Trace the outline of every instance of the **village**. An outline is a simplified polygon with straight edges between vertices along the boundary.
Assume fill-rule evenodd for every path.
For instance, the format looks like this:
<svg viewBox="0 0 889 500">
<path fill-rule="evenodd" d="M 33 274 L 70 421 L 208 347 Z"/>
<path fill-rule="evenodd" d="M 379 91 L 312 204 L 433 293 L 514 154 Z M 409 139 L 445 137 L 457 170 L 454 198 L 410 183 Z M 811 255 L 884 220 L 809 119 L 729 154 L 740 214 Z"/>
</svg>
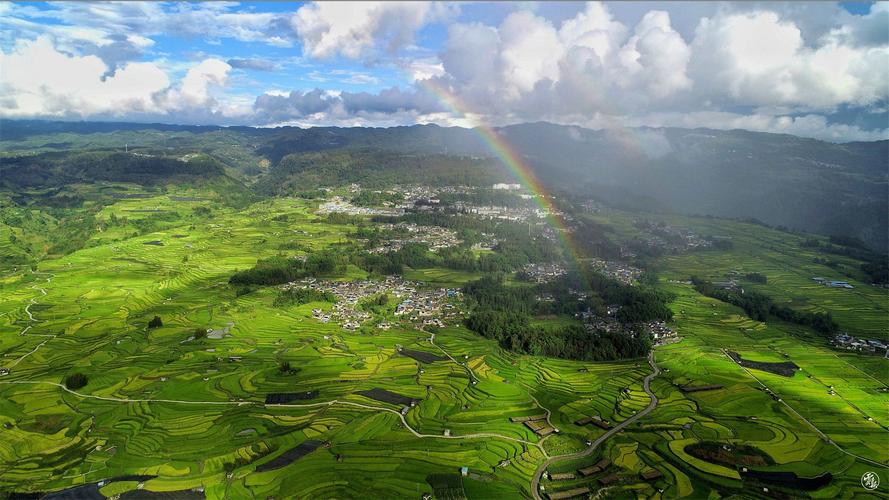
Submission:
<svg viewBox="0 0 889 500">
<path fill-rule="evenodd" d="M 385 296 L 384 306 L 391 301 L 395 302 L 394 316 L 402 321 L 410 323 L 413 328 L 443 327 L 461 320 L 462 313 L 455 303 L 463 294 L 456 289 L 442 288 L 424 288 L 421 283 L 390 276 L 382 280 L 338 281 L 328 281 L 309 278 L 283 285 L 282 289 L 303 288 L 333 294 L 337 299 L 329 313 L 320 308 L 312 309 L 312 317 L 325 324 L 332 321 L 353 332 L 375 316 L 366 307 L 372 300 Z M 389 321 L 383 319 L 373 326 L 381 330 L 387 330 L 393 326 Z"/>
<path fill-rule="evenodd" d="M 619 262 L 602 260 L 603 259 L 593 258 L 589 261 L 592 269 L 596 270 L 607 277 L 626 285 L 636 285 L 642 274 L 642 270 L 633 266 Z"/>
<path fill-rule="evenodd" d="M 664 223 L 647 220 L 636 220 L 634 226 L 643 232 L 641 243 L 651 249 L 663 251 L 670 253 L 680 253 L 692 250 L 707 248 L 713 245 L 711 241 L 686 228 L 675 227 Z M 720 239 L 718 236 L 712 239 Z"/>
<path fill-rule="evenodd" d="M 461 243 L 453 230 L 437 226 L 420 226 L 409 223 L 398 223 L 396 224 L 379 224 L 379 228 L 384 231 L 389 231 L 393 233 L 384 243 L 369 250 L 370 253 L 386 253 L 400 250 L 405 244 L 418 243 L 427 245 L 431 251 L 435 251 L 444 248 L 456 246 Z"/>
</svg>

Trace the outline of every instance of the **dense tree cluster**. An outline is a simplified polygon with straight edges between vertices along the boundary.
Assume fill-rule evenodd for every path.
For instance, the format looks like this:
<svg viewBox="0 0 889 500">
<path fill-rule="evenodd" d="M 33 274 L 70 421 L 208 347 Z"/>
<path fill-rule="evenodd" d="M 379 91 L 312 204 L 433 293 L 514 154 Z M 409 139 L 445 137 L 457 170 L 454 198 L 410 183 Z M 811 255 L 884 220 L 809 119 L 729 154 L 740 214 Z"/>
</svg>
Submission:
<svg viewBox="0 0 889 500">
<path fill-rule="evenodd" d="M 820 333 L 827 335 L 835 334 L 839 330 L 839 326 L 832 318 L 830 313 L 817 313 L 797 311 L 789 307 L 776 304 L 772 298 L 765 294 L 747 290 L 743 292 L 715 288 L 711 282 L 695 277 L 691 279 L 697 291 L 702 294 L 742 308 L 749 317 L 758 321 L 767 321 L 771 316 L 784 321 L 809 327 Z"/>
<path fill-rule="evenodd" d="M 313 302 L 336 302 L 336 296 L 330 292 L 306 288 L 288 288 L 290 289 L 280 291 L 274 301 L 274 306 L 279 307 L 285 307 L 297 305 L 301 305 Z"/>
<path fill-rule="evenodd" d="M 266 286 L 288 283 L 306 277 L 317 277 L 333 274 L 342 270 L 348 261 L 346 257 L 331 250 L 313 253 L 304 259 L 292 257 L 277 256 L 259 260 L 252 268 L 237 272 L 229 278 L 229 283 L 237 287 Z"/>
<path fill-rule="evenodd" d="M 619 299 L 628 313 L 621 321 L 632 322 L 669 317 L 670 313 L 662 301 L 666 297 L 649 292 L 621 292 L 622 285 L 609 283 L 606 277 L 596 277 L 595 288 L 588 286 L 583 300 L 573 287 L 587 280 L 577 275 L 534 287 L 522 286 L 506 286 L 500 275 L 486 275 L 481 279 L 467 284 L 463 290 L 474 306 L 466 322 L 468 328 L 484 336 L 498 341 L 502 347 L 518 352 L 584 360 L 598 360 L 632 358 L 646 355 L 650 347 L 650 339 L 645 335 L 600 332 L 592 334 L 579 324 L 552 327 L 534 326 L 531 321 L 533 316 L 551 314 L 571 314 L 587 309 L 594 303 L 603 304 L 603 296 L 611 299 Z M 543 294 L 554 299 L 543 301 L 536 299 Z"/>
<path fill-rule="evenodd" d="M 88 381 L 88 378 L 85 374 L 77 372 L 67 376 L 64 381 L 67 389 L 72 390 L 77 390 L 87 385 Z"/>
<path fill-rule="evenodd" d="M 401 202 L 405 199 L 401 193 L 390 193 L 379 191 L 363 190 L 358 194 L 351 198 L 351 203 L 358 206 L 379 206 L 388 203 L 397 203 Z"/>
<path fill-rule="evenodd" d="M 763 274 L 753 272 L 755 273 L 749 273 L 745 274 L 744 278 L 748 281 L 753 282 L 751 283 L 766 284 L 767 282 L 767 276 Z"/>
</svg>

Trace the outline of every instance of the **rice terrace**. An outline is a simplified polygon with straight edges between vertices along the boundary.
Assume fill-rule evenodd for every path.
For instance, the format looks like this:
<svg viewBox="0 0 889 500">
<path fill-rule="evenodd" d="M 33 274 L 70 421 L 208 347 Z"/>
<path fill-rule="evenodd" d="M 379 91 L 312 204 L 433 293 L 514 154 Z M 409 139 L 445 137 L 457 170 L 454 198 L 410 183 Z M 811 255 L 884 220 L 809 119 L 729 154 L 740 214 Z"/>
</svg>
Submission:
<svg viewBox="0 0 889 500">
<path fill-rule="evenodd" d="M 379 3 L 45 2 L 2 6 L 0 46 L 0 499 L 720 499 L 889 499 L 889 155 L 884 62 L 889 46 L 886 4 L 824 4 L 646 3 Z"/>
</svg>

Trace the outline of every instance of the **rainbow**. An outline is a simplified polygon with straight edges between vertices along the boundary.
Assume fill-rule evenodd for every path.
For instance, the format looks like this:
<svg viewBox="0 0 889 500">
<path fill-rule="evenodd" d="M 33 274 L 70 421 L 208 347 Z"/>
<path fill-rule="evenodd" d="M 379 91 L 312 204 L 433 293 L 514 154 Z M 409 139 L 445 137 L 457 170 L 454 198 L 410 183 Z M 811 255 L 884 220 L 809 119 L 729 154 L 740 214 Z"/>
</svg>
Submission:
<svg viewBox="0 0 889 500">
<path fill-rule="evenodd" d="M 553 229 L 574 263 L 579 265 L 581 258 L 577 246 L 571 236 L 571 231 L 560 211 L 554 205 L 553 198 L 523 159 L 493 127 L 478 120 L 471 120 L 475 123 L 472 129 L 482 140 L 494 155 L 513 173 L 518 181 L 532 193 L 542 212 L 546 214 L 545 219 Z M 453 113 L 469 118 L 468 106 L 446 89 L 434 83 L 431 79 L 416 81 L 419 85 L 434 96 Z"/>
</svg>

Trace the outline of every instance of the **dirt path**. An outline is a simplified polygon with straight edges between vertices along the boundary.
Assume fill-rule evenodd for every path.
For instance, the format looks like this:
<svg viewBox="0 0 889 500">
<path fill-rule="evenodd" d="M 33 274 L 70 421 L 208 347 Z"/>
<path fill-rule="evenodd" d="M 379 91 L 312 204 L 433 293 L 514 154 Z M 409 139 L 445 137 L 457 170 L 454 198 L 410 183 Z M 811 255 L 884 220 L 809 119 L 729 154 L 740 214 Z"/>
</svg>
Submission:
<svg viewBox="0 0 889 500">
<path fill-rule="evenodd" d="M 723 350 L 725 355 L 739 366 L 754 380 L 763 388 L 775 395 L 779 402 L 800 420 L 807 424 L 826 442 L 830 444 L 843 453 L 850 456 L 872 465 L 886 469 L 889 469 L 889 465 L 866 458 L 848 451 L 843 448 L 831 439 L 827 434 L 822 431 L 812 422 L 805 417 L 781 398 L 757 377 L 747 368 L 737 362 Z"/>
<path fill-rule="evenodd" d="M 56 337 L 56 335 L 44 334 L 28 334 L 28 336 L 35 336 L 48 337 L 47 339 L 40 343 L 33 349 L 6 366 L 7 369 L 11 369 L 17 366 L 20 362 L 40 349 L 44 345 L 51 340 Z M 37 298 L 31 298 L 24 310 L 28 316 L 30 324 L 25 327 L 19 334 L 21 336 L 25 336 L 28 331 L 32 329 L 34 323 L 39 321 L 35 318 L 30 310 L 31 306 L 37 304 Z M 45 288 L 41 287 L 35 284 L 30 287 L 39 291 L 42 293 L 42 296 L 46 296 L 47 292 Z M 32 272 L 32 274 L 47 274 L 50 276 L 46 280 L 47 284 L 50 284 L 55 275 L 48 273 Z"/>
</svg>

